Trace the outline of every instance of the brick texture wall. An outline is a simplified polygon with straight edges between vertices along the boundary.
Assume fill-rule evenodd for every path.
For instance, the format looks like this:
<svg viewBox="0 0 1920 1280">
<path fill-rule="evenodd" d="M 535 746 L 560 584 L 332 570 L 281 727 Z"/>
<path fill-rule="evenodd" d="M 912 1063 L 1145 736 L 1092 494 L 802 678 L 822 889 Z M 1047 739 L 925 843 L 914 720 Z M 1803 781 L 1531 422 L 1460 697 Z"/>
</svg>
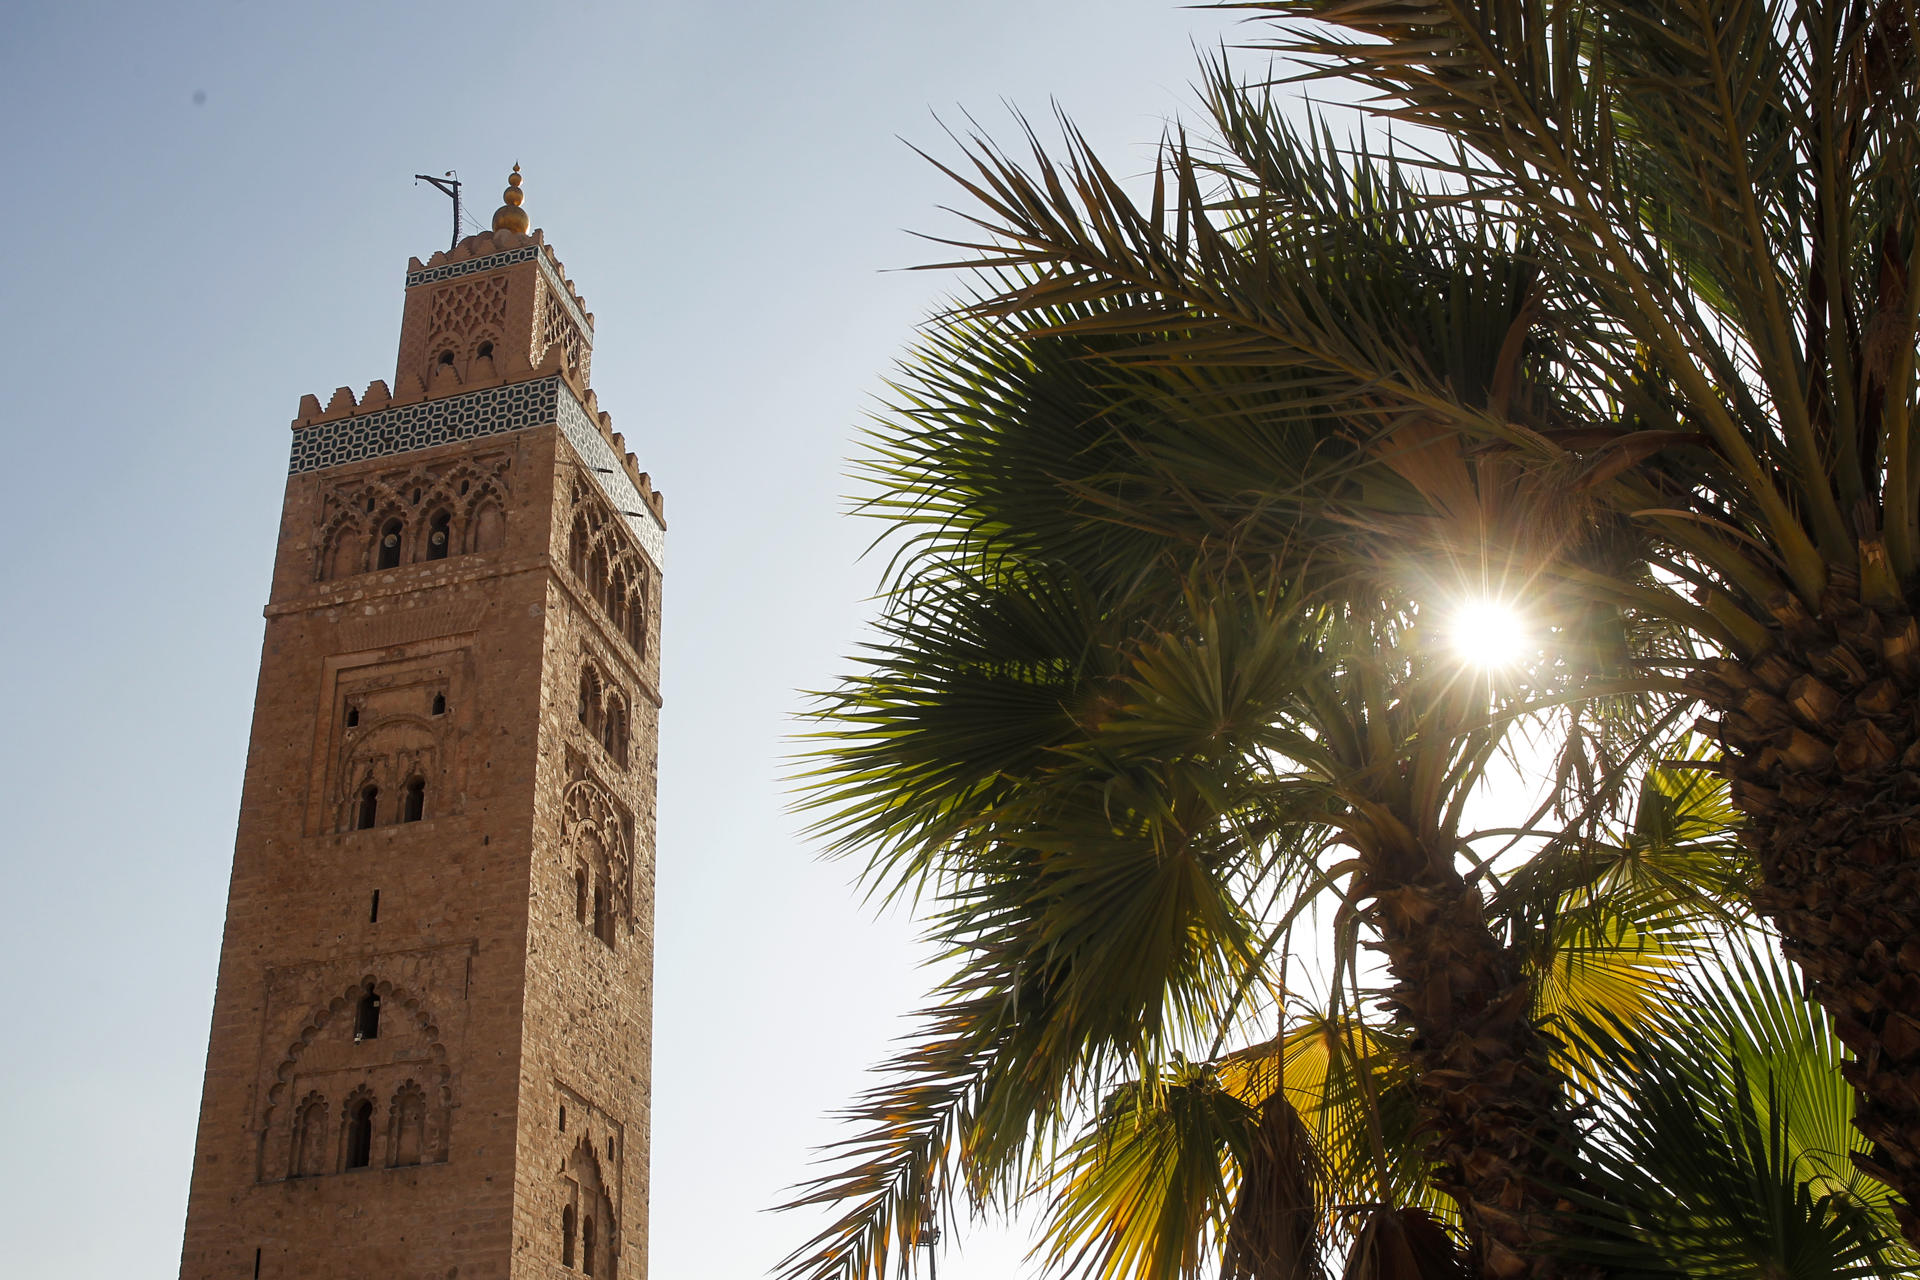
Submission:
<svg viewBox="0 0 1920 1280">
<path fill-rule="evenodd" d="M 606 485 L 552 424 L 294 475 L 286 490 L 235 849 L 181 1268 L 183 1280 L 376 1276 L 420 1280 L 645 1275 L 660 579 Z M 521 261 L 494 294 L 533 294 L 535 264 Z"/>
</svg>

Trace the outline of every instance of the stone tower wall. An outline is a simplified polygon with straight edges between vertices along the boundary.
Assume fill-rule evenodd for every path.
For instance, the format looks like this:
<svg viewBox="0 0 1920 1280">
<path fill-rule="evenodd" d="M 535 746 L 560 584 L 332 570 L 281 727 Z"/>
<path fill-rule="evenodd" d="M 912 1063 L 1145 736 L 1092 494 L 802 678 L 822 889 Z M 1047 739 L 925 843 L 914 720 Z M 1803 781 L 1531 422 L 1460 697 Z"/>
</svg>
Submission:
<svg viewBox="0 0 1920 1280">
<path fill-rule="evenodd" d="M 530 1277 L 583 1275 L 591 1217 L 595 1276 L 645 1277 L 662 503 L 585 386 L 592 322 L 540 238 L 491 232 L 412 268 L 396 386 L 302 400 L 286 492 L 237 837 L 181 1269 L 181 1277 Z M 439 290 L 452 281 L 503 304 L 498 313 L 453 308 Z M 572 340 L 542 332 L 564 288 Z M 436 362 L 460 324 L 465 364 Z"/>
</svg>

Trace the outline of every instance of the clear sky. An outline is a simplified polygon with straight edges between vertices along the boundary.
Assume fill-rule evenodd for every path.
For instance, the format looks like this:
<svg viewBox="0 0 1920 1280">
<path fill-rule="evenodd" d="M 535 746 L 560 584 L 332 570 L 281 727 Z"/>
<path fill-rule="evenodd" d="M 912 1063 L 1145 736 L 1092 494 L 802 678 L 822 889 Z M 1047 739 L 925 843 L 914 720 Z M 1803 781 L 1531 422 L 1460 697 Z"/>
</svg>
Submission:
<svg viewBox="0 0 1920 1280">
<path fill-rule="evenodd" d="M 406 260 L 446 245 L 447 202 L 410 175 L 458 168 L 484 221 L 514 160 L 526 173 L 527 204 L 597 314 L 596 389 L 668 500 L 654 1097 L 652 1276 L 757 1277 L 805 1234 L 806 1222 L 765 1212 L 835 1130 L 823 1115 L 850 1098 L 926 985 L 905 921 L 877 919 L 851 898 L 845 867 L 817 862 L 784 807 L 797 690 L 827 687 L 856 638 L 880 566 L 859 557 L 872 531 L 844 514 L 851 441 L 889 366 L 951 282 L 898 269 L 931 256 L 906 230 L 942 228 L 954 191 L 900 140 L 954 154 L 935 120 L 969 112 L 1009 139 L 1008 102 L 1043 116 L 1057 97 L 1109 157 L 1136 156 L 1192 98 L 1193 51 L 1228 34 L 1232 15 L 1180 9 L 1170 0 L 836 0 L 830 3 L 198 3 L 9 3 L 0 10 L 0 117 L 10 122 L 3 192 L 15 245 L 0 276 L 0 393 L 4 707 L 1 961 L 11 979 L 0 1052 L 0 1270 L 15 1276 L 160 1278 L 175 1275 L 229 863 L 289 433 L 299 396 L 391 376 Z M 1021 1275 L 1018 1233 L 980 1229 L 940 1259 L 942 1280 Z"/>
</svg>

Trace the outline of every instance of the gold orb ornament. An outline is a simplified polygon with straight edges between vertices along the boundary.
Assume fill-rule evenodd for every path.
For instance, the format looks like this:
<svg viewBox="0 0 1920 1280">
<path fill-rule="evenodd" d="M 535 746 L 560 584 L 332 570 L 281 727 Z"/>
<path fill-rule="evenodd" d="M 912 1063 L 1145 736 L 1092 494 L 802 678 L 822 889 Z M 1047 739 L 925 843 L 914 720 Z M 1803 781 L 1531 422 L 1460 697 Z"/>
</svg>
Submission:
<svg viewBox="0 0 1920 1280">
<path fill-rule="evenodd" d="M 520 206 L 524 199 L 524 194 L 520 188 L 522 181 L 520 166 L 516 163 L 508 179 L 508 185 L 503 192 L 504 203 L 493 215 L 492 230 L 507 230 L 522 234 L 526 233 L 530 225 L 530 217 Z"/>
</svg>

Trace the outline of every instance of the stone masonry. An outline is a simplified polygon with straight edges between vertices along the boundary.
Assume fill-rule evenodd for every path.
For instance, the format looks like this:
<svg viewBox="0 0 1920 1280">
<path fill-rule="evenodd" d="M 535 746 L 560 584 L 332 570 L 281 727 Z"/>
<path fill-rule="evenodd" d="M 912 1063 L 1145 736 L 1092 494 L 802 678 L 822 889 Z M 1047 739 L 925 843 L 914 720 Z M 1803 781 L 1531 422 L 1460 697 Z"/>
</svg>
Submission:
<svg viewBox="0 0 1920 1280">
<path fill-rule="evenodd" d="M 646 1277 L 658 665 L 665 506 L 587 387 L 593 320 L 540 233 L 526 235 L 516 174 L 495 228 L 409 269 L 395 382 L 301 401 L 283 509 L 242 798 L 180 1272 L 182 1280 Z"/>
</svg>

